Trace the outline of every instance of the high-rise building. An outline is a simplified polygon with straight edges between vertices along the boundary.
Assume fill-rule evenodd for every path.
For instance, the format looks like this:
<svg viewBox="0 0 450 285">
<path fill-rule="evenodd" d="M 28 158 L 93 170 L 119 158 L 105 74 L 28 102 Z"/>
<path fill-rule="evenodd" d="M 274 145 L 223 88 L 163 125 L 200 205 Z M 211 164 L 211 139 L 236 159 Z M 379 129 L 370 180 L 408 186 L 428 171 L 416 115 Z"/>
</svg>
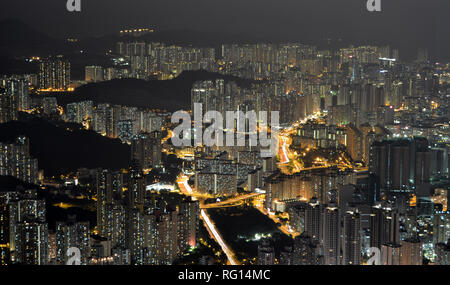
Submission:
<svg viewBox="0 0 450 285">
<path fill-rule="evenodd" d="M 263 240 L 258 246 L 258 251 L 257 264 L 260 265 L 274 265 L 275 261 L 275 254 L 274 247 L 271 245 L 269 240 Z"/>
<path fill-rule="evenodd" d="M 105 215 L 106 215 L 105 219 L 106 223 L 103 227 L 103 231 L 102 235 L 106 238 L 111 242 L 111 247 L 114 248 L 118 246 L 126 246 L 126 234 L 125 230 L 126 220 L 126 210 L 125 206 L 119 203 L 110 203 L 106 204 Z"/>
<path fill-rule="evenodd" d="M 363 142 L 363 136 L 360 130 L 358 130 L 356 126 L 352 124 L 349 124 L 346 129 L 347 131 L 347 149 L 349 153 L 353 160 L 358 161 L 363 161 L 363 145 L 362 140 Z"/>
<path fill-rule="evenodd" d="M 9 92 L 7 89 L 0 86 L 0 123 L 6 123 L 10 121 L 17 120 L 18 118 L 18 109 L 17 98 L 14 93 Z"/>
<path fill-rule="evenodd" d="M 144 249 L 145 235 L 144 226 L 145 228 L 145 220 L 141 209 L 135 208 L 130 208 L 127 210 L 126 233 L 126 247 L 130 250 L 131 258 L 131 263 L 137 265 L 141 265 L 145 263 L 146 258 Z"/>
<path fill-rule="evenodd" d="M 70 122 L 82 124 L 87 128 L 90 128 L 92 124 L 93 116 L 93 109 L 94 109 L 92 101 L 81 101 L 83 102 L 78 102 L 67 104 L 66 109 L 66 120 Z"/>
<path fill-rule="evenodd" d="M 51 115 L 57 113 L 58 113 L 58 106 L 57 99 L 54 97 L 45 97 L 41 99 L 43 100 L 42 101 L 43 113 L 46 115 Z"/>
<path fill-rule="evenodd" d="M 48 262 L 48 227 L 46 223 L 27 217 L 17 223 L 14 228 L 14 233 L 17 240 L 14 255 L 14 264 L 40 265 L 46 265 Z"/>
<path fill-rule="evenodd" d="M 362 250 L 362 237 L 361 216 L 356 208 L 349 208 L 344 217 L 343 238 L 343 265 L 360 265 L 362 260 L 361 252 Z"/>
<path fill-rule="evenodd" d="M 23 77 L 16 80 L 16 86 L 18 94 L 18 110 L 21 111 L 29 110 L 31 106 L 31 99 L 29 95 L 29 87 L 30 81 L 29 77 Z"/>
<path fill-rule="evenodd" d="M 8 203 L 8 198 L 6 194 L 2 194 L 4 195 L 0 195 L 0 265 L 8 265 L 10 262 L 10 221 L 9 216 L 10 216 Z"/>
<path fill-rule="evenodd" d="M 305 231 L 306 235 L 310 237 L 312 240 L 317 241 L 321 241 L 322 233 L 323 228 L 322 227 L 321 223 L 323 220 L 321 216 L 323 210 L 323 206 L 318 202 L 317 198 L 312 198 L 309 203 L 309 207 L 307 207 L 305 221 Z"/>
<path fill-rule="evenodd" d="M 380 203 L 372 208 L 372 213 L 370 216 L 370 243 L 371 247 L 375 247 L 381 249 L 381 246 L 385 244 L 400 244 L 399 228 L 400 230 L 399 217 L 398 212 L 394 209 L 388 206 L 382 206 Z"/>
<path fill-rule="evenodd" d="M 155 131 L 148 134 L 143 133 L 136 136 L 132 139 L 131 150 L 132 160 L 137 161 L 142 169 L 148 169 L 156 167 L 161 164 L 161 157 L 162 147 L 161 143 L 162 137 L 161 132 Z"/>
<path fill-rule="evenodd" d="M 437 212 L 439 213 L 435 213 L 434 217 L 433 228 L 433 244 L 444 243 L 450 239 L 450 212 Z"/>
<path fill-rule="evenodd" d="M 29 141 L 28 137 L 17 137 L 15 144 L 8 144 L 0 143 L 0 175 L 5 176 L 12 176 L 22 181 L 34 184 L 38 184 L 38 175 L 39 171 L 38 166 L 38 161 L 30 156 Z"/>
<path fill-rule="evenodd" d="M 107 214 L 107 205 L 112 203 L 113 199 L 113 195 L 112 180 L 111 173 L 107 170 L 101 170 L 101 169 L 97 171 L 96 176 L 97 203 L 97 227 L 100 235 L 105 237 L 107 234 L 107 227 L 106 229 L 108 215 Z"/>
<path fill-rule="evenodd" d="M 422 265 L 423 263 L 423 246 L 421 241 L 417 239 L 407 239 L 402 241 L 401 240 L 400 257 L 400 265 Z"/>
<path fill-rule="evenodd" d="M 281 265 L 292 265 L 294 264 L 293 247 L 291 246 L 287 246 L 280 252 L 280 256 L 278 264 Z"/>
<path fill-rule="evenodd" d="M 128 142 L 132 140 L 133 134 L 133 122 L 130 120 L 122 120 L 124 121 L 120 121 L 117 123 L 117 127 L 118 131 L 117 131 L 119 139 L 124 142 Z"/>
<path fill-rule="evenodd" d="M 41 61 L 39 69 L 39 89 L 44 90 L 55 90 L 60 91 L 68 89 L 71 81 L 70 72 L 70 63 L 60 55 L 55 57 L 49 57 Z"/>
<path fill-rule="evenodd" d="M 179 224 L 179 247 L 183 250 L 187 248 L 194 248 L 197 246 L 199 237 L 199 215 L 200 213 L 199 202 L 191 199 L 184 201 L 180 204 L 178 209 L 179 213 L 179 218 L 178 216 Z"/>
<path fill-rule="evenodd" d="M 316 241 L 304 233 L 296 237 L 294 241 L 294 249 L 292 255 L 293 260 L 292 265 L 319 265 L 323 264 L 323 258 L 320 254 L 320 248 L 317 241 Z"/>
<path fill-rule="evenodd" d="M 141 213 L 143 210 L 145 199 L 145 190 L 146 192 L 145 183 L 145 178 L 139 170 L 133 169 L 130 172 L 130 177 L 127 194 L 128 196 L 128 203 L 129 207 L 133 208 L 137 208 L 141 209 Z"/>
<path fill-rule="evenodd" d="M 79 249 L 81 254 L 80 257 L 80 265 L 87 265 L 90 255 L 91 257 L 90 237 L 90 233 L 89 222 L 77 222 L 74 217 L 70 217 L 67 222 L 56 222 L 56 264 L 67 264 L 68 257 L 67 253 L 70 248 L 74 247 Z"/>
<path fill-rule="evenodd" d="M 392 140 L 379 142 L 375 142 L 372 146 L 371 152 L 370 171 L 375 174 L 382 190 L 387 194 L 392 192 L 407 191 L 411 191 L 421 185 L 429 183 L 430 175 L 430 153 L 428 147 L 428 143 L 426 139 L 416 139 L 412 140 Z"/>
<path fill-rule="evenodd" d="M 381 265 L 400 265 L 401 256 L 400 252 L 402 247 L 400 244 L 392 243 L 386 243 L 381 246 Z"/>
<path fill-rule="evenodd" d="M 0 89 L 4 87 L 6 94 L 3 94 L 4 97 L 0 98 L 0 118 L 3 116 L 10 117 L 9 120 L 13 120 L 17 119 L 17 114 L 14 112 L 29 110 L 31 106 L 31 99 L 29 95 L 29 89 L 30 77 L 25 75 L 26 76 L 19 76 L 15 75 L 13 76 L 0 78 Z M 7 110 L 11 113 L 3 113 Z M 0 95 L 2 92 L 0 91 Z M 0 119 L 1 123 L 2 119 Z"/>
<path fill-rule="evenodd" d="M 110 104 L 99 104 L 95 109 L 93 113 L 93 129 L 97 132 L 105 136 L 110 137 L 114 137 L 114 110 Z"/>
<path fill-rule="evenodd" d="M 29 191 L 11 200 L 8 203 L 10 215 L 9 218 L 11 263 L 16 264 L 44 265 L 48 263 L 48 226 L 46 222 L 46 212 L 45 201 L 41 200 L 37 200 L 37 191 Z"/>
<path fill-rule="evenodd" d="M 85 81 L 88 82 L 100 82 L 104 80 L 104 71 L 103 67 L 99 66 L 86 66 L 85 69 Z"/>
<path fill-rule="evenodd" d="M 111 265 L 115 264 L 114 262 L 114 258 L 112 255 L 111 241 L 106 238 L 105 238 L 98 236 L 92 236 L 91 239 L 91 257 L 89 260 L 89 264 L 102 265 Z"/>
<path fill-rule="evenodd" d="M 331 204 L 323 209 L 321 220 L 322 230 L 322 238 L 321 238 L 323 247 L 324 265 L 340 265 L 341 247 L 341 225 L 340 214 L 339 210 L 336 205 Z"/>
<path fill-rule="evenodd" d="M 439 243 L 435 245 L 435 251 L 436 255 L 435 260 L 435 264 L 440 265 L 450 265 L 450 239 L 446 242 L 448 243 Z"/>
</svg>

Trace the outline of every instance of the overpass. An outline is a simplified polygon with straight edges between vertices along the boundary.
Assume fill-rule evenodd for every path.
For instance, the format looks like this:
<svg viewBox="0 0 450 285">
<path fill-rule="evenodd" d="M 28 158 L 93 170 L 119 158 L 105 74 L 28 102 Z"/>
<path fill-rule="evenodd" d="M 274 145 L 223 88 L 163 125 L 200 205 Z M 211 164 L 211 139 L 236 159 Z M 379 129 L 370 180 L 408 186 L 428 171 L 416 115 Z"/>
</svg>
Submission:
<svg viewBox="0 0 450 285">
<path fill-rule="evenodd" d="M 248 194 L 242 195 L 232 198 L 228 199 L 228 200 L 215 203 L 207 204 L 202 204 L 201 207 L 203 209 L 217 208 L 226 207 L 230 207 L 238 205 L 240 205 L 247 200 L 255 198 L 259 196 L 264 195 L 264 193 L 252 193 Z"/>
</svg>

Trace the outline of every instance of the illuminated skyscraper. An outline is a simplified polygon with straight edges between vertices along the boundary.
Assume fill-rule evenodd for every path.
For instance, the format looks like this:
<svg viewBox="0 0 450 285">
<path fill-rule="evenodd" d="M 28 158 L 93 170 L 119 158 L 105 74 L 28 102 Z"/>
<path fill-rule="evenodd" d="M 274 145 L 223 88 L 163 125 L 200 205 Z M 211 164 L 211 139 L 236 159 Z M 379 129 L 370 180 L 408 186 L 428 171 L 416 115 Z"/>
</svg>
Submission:
<svg viewBox="0 0 450 285">
<path fill-rule="evenodd" d="M 15 144 L 8 144 L 0 143 L 0 175 L 5 176 L 12 176 L 18 179 L 29 183 L 36 184 L 38 183 L 38 161 L 30 156 L 29 143 L 29 139 L 25 137 L 17 137 Z"/>
<path fill-rule="evenodd" d="M 55 57 L 49 57 L 41 61 L 39 69 L 39 89 L 44 90 L 67 90 L 69 86 L 70 82 L 70 63 L 61 56 Z"/>
<path fill-rule="evenodd" d="M 292 265 L 321 265 L 323 261 L 323 257 L 320 254 L 320 248 L 317 241 L 316 241 L 310 237 L 305 233 L 304 233 L 294 239 L 294 249 L 292 255 L 293 260 Z"/>
<path fill-rule="evenodd" d="M 321 241 L 322 231 L 321 221 L 323 221 L 321 217 L 323 207 L 317 200 L 317 198 L 312 198 L 309 203 L 309 206 L 306 211 L 305 221 L 305 232 L 312 240 L 317 241 Z"/>
<path fill-rule="evenodd" d="M 419 241 L 421 240 L 415 239 L 409 239 L 401 241 L 400 256 L 400 265 L 422 265 L 423 263 L 423 253 L 422 242 Z"/>
<path fill-rule="evenodd" d="M 7 205 L 8 198 L 6 194 L 2 194 L 4 195 L 0 195 L 0 265 L 8 265 L 10 262 L 10 225 L 9 216 L 10 216 L 8 204 Z"/>
<path fill-rule="evenodd" d="M 8 110 L 14 113 L 4 113 L 3 115 L 7 117 L 10 116 L 9 120 L 13 120 L 17 119 L 17 116 L 14 112 L 27 110 L 30 109 L 31 101 L 29 94 L 29 88 L 30 76 L 19 76 L 15 75 L 13 76 L 0 78 L 0 89 L 4 88 L 7 94 L 11 98 L 0 98 L 0 122 L 2 121 L 1 117 L 4 110 Z M 2 92 L 0 90 L 0 95 Z"/>
<path fill-rule="evenodd" d="M 46 213 L 45 202 L 42 200 L 37 200 L 37 191 L 30 191 L 8 202 L 10 214 L 10 240 L 11 260 L 13 264 L 44 265 L 48 263 L 48 227 L 46 221 Z"/>
<path fill-rule="evenodd" d="M 144 256 L 144 238 L 145 234 L 144 229 L 144 217 L 142 213 L 141 209 L 136 208 L 132 208 L 127 210 L 126 233 L 126 237 L 127 247 L 130 251 L 132 264 L 141 265 L 145 263 L 146 256 Z"/>
<path fill-rule="evenodd" d="M 413 140 L 392 140 L 372 143 L 370 166 L 370 171 L 375 174 L 380 184 L 381 189 L 387 194 L 400 191 L 411 191 L 418 186 L 429 183 L 430 175 L 430 152 L 428 148 L 428 140 L 417 138 Z"/>
<path fill-rule="evenodd" d="M 136 169 L 132 169 L 130 175 L 130 179 L 128 187 L 127 196 L 128 194 L 128 204 L 130 208 L 137 208 L 141 209 L 141 213 L 143 210 L 145 199 L 145 190 L 146 192 L 145 183 L 145 178 L 141 172 L 142 171 L 140 171 Z"/>
<path fill-rule="evenodd" d="M 362 235 L 361 230 L 361 216 L 357 209 L 350 208 L 347 212 L 344 217 L 343 238 L 343 265 L 361 265 L 361 257 L 362 243 L 361 239 Z"/>
<path fill-rule="evenodd" d="M 126 242 L 126 234 L 125 230 L 126 220 L 126 210 L 125 206 L 120 203 L 111 203 L 106 205 L 105 213 L 106 217 L 105 219 L 106 223 L 103 228 L 103 236 L 112 242 L 110 247 L 125 246 Z"/>
<path fill-rule="evenodd" d="M 104 80 L 104 69 L 100 66 L 86 66 L 85 69 L 85 81 L 88 82 L 100 82 Z"/>
<path fill-rule="evenodd" d="M 107 235 L 107 227 L 106 229 L 107 221 L 107 205 L 112 203 L 113 199 L 112 179 L 111 174 L 108 170 L 98 170 L 96 176 L 97 203 L 97 227 L 100 235 L 106 237 Z"/>
<path fill-rule="evenodd" d="M 181 250 L 197 247 L 198 243 L 199 227 L 199 215 L 200 211 L 199 202 L 189 199 L 184 201 L 180 204 L 178 209 L 179 213 L 179 246 Z"/>
<path fill-rule="evenodd" d="M 57 99 L 54 97 L 46 97 L 42 98 L 43 113 L 46 115 L 58 114 L 58 108 Z"/>
<path fill-rule="evenodd" d="M 323 209 L 322 218 L 322 238 L 324 262 L 325 265 L 340 265 L 341 244 L 341 240 L 340 236 L 341 232 L 340 216 L 339 209 L 335 205 L 331 204 Z"/>
<path fill-rule="evenodd" d="M 402 247 L 400 244 L 392 243 L 386 243 L 381 246 L 381 265 L 400 265 L 400 255 L 401 247 Z"/>
<path fill-rule="evenodd" d="M 124 121 L 119 121 L 117 124 L 117 129 L 118 137 L 121 141 L 126 142 L 127 142 L 131 141 L 133 134 L 133 122 L 130 120 L 122 120 Z"/>
<path fill-rule="evenodd" d="M 89 222 L 77 222 L 71 217 L 68 222 L 56 222 L 56 260 L 57 264 L 66 264 L 68 258 L 67 253 L 68 249 L 74 247 L 79 248 L 81 254 L 80 259 L 81 265 L 88 265 L 88 260 L 91 254 L 90 239 L 90 233 Z"/>
<path fill-rule="evenodd" d="M 382 206 L 380 203 L 372 208 L 372 213 L 370 216 L 370 243 L 371 247 L 375 247 L 381 249 L 382 244 L 400 244 L 399 228 L 400 229 L 399 219 L 399 215 L 396 210 L 388 206 Z"/>
<path fill-rule="evenodd" d="M 433 232 L 433 244 L 444 243 L 450 239 L 450 212 L 439 212 L 434 215 Z"/>
<path fill-rule="evenodd" d="M 27 217 L 20 221 L 15 225 L 14 232 L 17 239 L 15 251 L 15 264 L 40 265 L 46 265 L 48 262 L 48 227 L 46 223 Z"/>
<path fill-rule="evenodd" d="M 0 123 L 5 123 L 10 121 L 17 120 L 18 116 L 18 113 L 17 98 L 14 93 L 9 92 L 7 89 L 0 86 Z"/>
<path fill-rule="evenodd" d="M 263 240 L 258 246 L 258 251 L 257 264 L 260 265 L 274 265 L 275 260 L 275 256 L 274 247 L 269 243 L 271 242 L 267 240 Z"/>
<path fill-rule="evenodd" d="M 446 242 L 448 243 L 439 243 L 435 245 L 435 251 L 436 255 L 435 262 L 437 265 L 450 265 L 450 239 Z"/>
<path fill-rule="evenodd" d="M 161 142 L 162 138 L 161 136 L 161 132 L 155 130 L 154 132 L 146 134 L 143 133 L 136 136 L 132 139 L 131 150 L 132 159 L 138 162 L 140 167 L 143 169 L 148 169 L 159 166 L 161 163 L 161 153 L 162 149 Z"/>
</svg>

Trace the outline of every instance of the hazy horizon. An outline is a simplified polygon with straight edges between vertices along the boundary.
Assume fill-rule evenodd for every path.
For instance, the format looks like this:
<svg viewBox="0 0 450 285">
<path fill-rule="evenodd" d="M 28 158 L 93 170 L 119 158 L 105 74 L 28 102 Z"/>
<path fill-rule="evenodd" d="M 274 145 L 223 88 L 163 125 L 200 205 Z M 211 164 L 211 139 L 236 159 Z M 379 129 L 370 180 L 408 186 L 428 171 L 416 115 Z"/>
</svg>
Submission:
<svg viewBox="0 0 450 285">
<path fill-rule="evenodd" d="M 443 0 L 381 0 L 383 11 L 371 13 L 366 10 L 366 0 L 248 0 L 244 1 L 236 0 L 221 1 L 217 0 L 155 0 L 151 1 L 133 0 L 82 0 L 82 12 L 70 12 L 66 11 L 66 0 L 43 0 L 37 1 L 16 0 L 3 3 L 0 12 L 0 20 L 11 19 L 18 19 L 38 30 L 54 37 L 62 37 L 73 35 L 83 37 L 104 35 L 117 33 L 120 29 L 138 27 L 155 27 L 159 30 L 189 30 L 208 33 L 212 32 L 223 33 L 230 35 L 244 35 L 271 40 L 276 39 L 287 40 L 296 39 L 308 42 L 317 42 L 327 38 L 337 39 L 341 38 L 348 42 L 363 42 L 384 43 L 403 49 L 423 47 L 428 49 L 431 55 L 444 60 L 450 59 L 450 39 L 446 23 L 446 15 L 450 7 L 450 2 Z"/>
</svg>

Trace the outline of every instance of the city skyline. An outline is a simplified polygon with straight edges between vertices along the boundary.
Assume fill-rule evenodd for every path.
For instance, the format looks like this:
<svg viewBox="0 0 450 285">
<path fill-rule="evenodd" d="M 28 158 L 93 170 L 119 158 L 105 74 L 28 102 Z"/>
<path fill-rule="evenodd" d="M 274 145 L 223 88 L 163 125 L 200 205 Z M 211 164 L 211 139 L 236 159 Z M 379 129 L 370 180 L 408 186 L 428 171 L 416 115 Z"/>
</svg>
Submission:
<svg viewBox="0 0 450 285">
<path fill-rule="evenodd" d="M 0 36 L 8 40 L 0 45 L 0 265 L 175 265 L 177 279 L 229 279 L 230 275 L 197 275 L 184 269 L 191 265 L 216 265 L 267 266 L 267 271 L 239 271 L 239 279 L 265 280 L 273 265 L 450 265 L 450 62 L 443 6 L 436 1 L 382 2 L 382 12 L 367 12 L 366 1 L 331 2 L 287 1 L 234 2 L 200 1 L 196 4 L 172 0 L 167 3 L 100 1 L 95 4 L 82 0 L 82 12 L 56 12 L 53 0 L 25 5 L 21 0 L 8 4 L 11 14 L 0 13 Z M 18 7 L 36 10 L 25 10 L 18 16 Z M 60 27 L 49 28 L 60 19 Z"/>
<path fill-rule="evenodd" d="M 393 1 L 384 1 L 382 12 L 367 12 L 366 1 L 360 0 L 335 1 L 329 0 L 314 1 L 310 0 L 296 1 L 285 0 L 279 1 L 264 0 L 263 2 L 254 0 L 248 1 L 197 1 L 191 4 L 180 0 L 143 2 L 139 1 L 103 0 L 95 2 L 85 1 L 82 12 L 67 12 L 64 1 L 60 3 L 49 0 L 30 2 L 21 0 L 5 2 L 4 7 L 0 13 L 0 20 L 18 19 L 44 33 L 53 37 L 64 38 L 72 36 L 80 37 L 101 36 L 116 34 L 120 30 L 136 27 L 147 28 L 155 28 L 159 31 L 178 32 L 192 31 L 194 36 L 204 40 L 218 32 L 238 41 L 299 41 L 319 45 L 326 45 L 329 38 L 335 41 L 342 40 L 344 44 L 391 44 L 400 48 L 410 57 L 409 48 L 427 48 L 434 59 L 448 60 L 450 56 L 448 52 L 450 44 L 446 35 L 445 14 L 450 4 L 442 0 L 424 1 L 420 0 L 408 1 L 397 0 Z"/>
</svg>

